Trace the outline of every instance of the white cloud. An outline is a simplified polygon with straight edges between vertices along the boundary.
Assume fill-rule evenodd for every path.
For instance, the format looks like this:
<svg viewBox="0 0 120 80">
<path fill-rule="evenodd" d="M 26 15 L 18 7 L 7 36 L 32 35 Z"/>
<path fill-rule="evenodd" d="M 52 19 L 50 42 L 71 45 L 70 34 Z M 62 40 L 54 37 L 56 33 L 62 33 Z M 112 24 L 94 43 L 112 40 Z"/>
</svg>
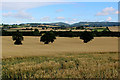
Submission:
<svg viewBox="0 0 120 80">
<path fill-rule="evenodd" d="M 45 1 L 41 0 L 2 0 L 2 2 L 61 2 L 65 1 L 66 3 L 66 0 L 43 0 Z"/>
<path fill-rule="evenodd" d="M 69 2 L 67 1 L 72 2 L 119 2 L 119 0 L 2 0 L 2 2 Z"/>
<path fill-rule="evenodd" d="M 42 21 L 51 21 L 50 17 L 48 16 L 44 16 L 46 17 L 43 17 L 39 20 Z"/>
<path fill-rule="evenodd" d="M 64 17 L 57 17 L 54 19 L 60 20 L 64 20 L 66 18 Z"/>
<path fill-rule="evenodd" d="M 73 3 L 63 2 L 53 2 L 55 1 L 51 2 L 47 1 L 49 2 L 2 2 L 2 10 L 24 10 L 34 8 L 45 6 L 51 5 L 62 4 L 71 4 Z"/>
<path fill-rule="evenodd" d="M 76 18 L 72 19 L 72 21 L 77 21 L 79 19 L 74 19 Z"/>
<path fill-rule="evenodd" d="M 70 21 L 70 24 L 76 23 L 76 21 Z"/>
<path fill-rule="evenodd" d="M 103 8 L 103 12 L 108 12 L 116 10 L 112 7 L 108 7 L 104 9 Z"/>
<path fill-rule="evenodd" d="M 4 15 L 2 16 L 7 18 L 10 17 L 18 19 L 22 19 L 33 20 L 34 18 L 29 14 L 24 11 L 19 11 L 15 13 L 11 12 L 1 14 Z"/>
<path fill-rule="evenodd" d="M 69 23 L 69 21 L 65 21 L 65 23 Z"/>
<path fill-rule="evenodd" d="M 2 16 L 4 17 L 8 17 L 13 16 L 12 12 L 7 12 L 9 13 L 3 13 Z"/>
<path fill-rule="evenodd" d="M 103 16 L 113 14 L 115 13 L 115 9 L 112 7 L 107 7 L 105 8 L 100 12 L 97 13 L 96 16 Z"/>
<path fill-rule="evenodd" d="M 24 10 L 38 7 L 50 5 L 54 4 L 58 4 L 56 3 L 51 3 L 45 2 L 47 3 L 43 2 L 41 3 L 39 2 L 3 2 L 2 5 L 2 10 Z"/>
<path fill-rule="evenodd" d="M 57 13 L 65 11 L 62 9 L 57 9 L 56 11 Z"/>
<path fill-rule="evenodd" d="M 65 22 L 65 23 L 72 24 L 79 22 L 79 20 L 75 18 L 68 18 Z"/>
<path fill-rule="evenodd" d="M 20 21 L 16 21 L 16 23 L 21 24 L 19 23 L 23 23 Z"/>
<path fill-rule="evenodd" d="M 116 11 L 115 14 L 119 14 L 120 12 L 118 11 Z"/>
<path fill-rule="evenodd" d="M 65 21 L 65 23 L 72 24 L 76 23 L 76 21 Z"/>
<path fill-rule="evenodd" d="M 110 17 L 108 17 L 106 21 L 111 21 L 113 19 Z"/>
</svg>

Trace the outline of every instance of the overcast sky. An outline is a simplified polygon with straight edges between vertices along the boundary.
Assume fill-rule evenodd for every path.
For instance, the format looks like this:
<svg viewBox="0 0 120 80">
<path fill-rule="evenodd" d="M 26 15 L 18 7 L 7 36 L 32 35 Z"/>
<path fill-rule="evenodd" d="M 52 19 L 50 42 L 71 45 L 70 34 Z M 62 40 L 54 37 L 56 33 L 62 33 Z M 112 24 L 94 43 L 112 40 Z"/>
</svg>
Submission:
<svg viewBox="0 0 120 80">
<path fill-rule="evenodd" d="M 5 23 L 11 24 L 16 23 L 25 23 L 36 22 L 40 23 L 57 22 L 65 22 L 71 24 L 78 22 L 88 21 L 89 22 L 95 22 L 108 21 L 117 22 L 118 20 L 118 2 L 3 2 L 2 5 L 2 10 L 1 8 L 0 12 L 2 12 L 2 22 Z"/>
</svg>

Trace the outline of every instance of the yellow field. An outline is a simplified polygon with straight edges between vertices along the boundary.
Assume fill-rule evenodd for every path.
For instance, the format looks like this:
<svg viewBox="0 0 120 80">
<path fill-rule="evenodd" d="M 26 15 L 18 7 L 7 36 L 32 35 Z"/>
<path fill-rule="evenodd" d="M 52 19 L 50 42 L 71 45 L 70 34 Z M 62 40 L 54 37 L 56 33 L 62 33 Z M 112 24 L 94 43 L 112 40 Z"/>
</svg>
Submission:
<svg viewBox="0 0 120 80">
<path fill-rule="evenodd" d="M 36 79 L 43 78 L 82 78 L 80 79 L 87 78 L 102 78 L 100 79 L 107 78 L 117 78 L 118 74 L 118 60 L 119 62 L 118 55 L 118 38 L 116 37 L 97 37 L 91 41 L 87 43 L 83 43 L 82 40 L 77 37 L 76 38 L 58 37 L 57 38 L 54 43 L 46 44 L 42 44 L 44 43 L 40 42 L 40 37 L 35 37 L 31 36 L 31 37 L 28 36 L 24 37 L 23 45 L 14 45 L 14 42 L 12 41 L 12 37 L 3 36 L 2 39 L 2 56 L 3 54 L 2 63 L 2 76 L 3 80 L 12 78 L 12 79 L 16 78 L 20 78 L 17 80 L 22 80 L 27 79 L 29 80 L 33 78 L 38 78 Z"/>
<path fill-rule="evenodd" d="M 30 80 L 35 78 L 39 79 L 39 78 L 81 78 L 81 80 L 87 80 L 83 78 L 97 78 L 94 80 L 98 80 L 99 77 L 100 79 L 101 80 L 109 80 L 104 78 L 117 78 L 118 74 L 118 53 L 81 53 L 77 54 L 73 53 L 71 54 L 63 54 L 51 56 L 38 56 L 24 57 L 6 58 L 2 59 L 2 65 L 3 63 L 2 70 L 2 76 L 3 80 L 10 78 L 14 79 L 15 78 L 20 78 L 16 80 Z M 113 79 L 116 80 L 118 79 Z"/>
<path fill-rule="evenodd" d="M 120 26 L 115 26 L 117 27 L 109 27 L 110 31 L 120 31 Z"/>
<path fill-rule="evenodd" d="M 77 37 L 78 38 L 57 37 L 57 38 L 54 43 L 46 44 L 42 44 L 44 43 L 40 42 L 40 37 L 36 37 L 30 36 L 30 37 L 28 36 L 24 37 L 23 45 L 14 45 L 14 42 L 12 41 L 12 37 L 4 36 L 2 38 L 2 56 L 5 57 L 26 56 L 34 56 L 49 55 L 67 53 L 81 53 L 85 52 L 83 53 L 90 52 L 117 52 L 118 50 L 118 38 L 116 37 L 97 37 L 91 41 L 87 43 L 83 43 L 82 40 Z"/>
</svg>

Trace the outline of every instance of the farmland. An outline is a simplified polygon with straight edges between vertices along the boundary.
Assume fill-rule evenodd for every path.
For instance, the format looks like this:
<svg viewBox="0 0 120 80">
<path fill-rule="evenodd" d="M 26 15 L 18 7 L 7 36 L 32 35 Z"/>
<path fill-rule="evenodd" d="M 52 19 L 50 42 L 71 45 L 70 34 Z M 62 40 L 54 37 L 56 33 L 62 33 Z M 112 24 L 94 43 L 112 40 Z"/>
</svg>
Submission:
<svg viewBox="0 0 120 80">
<path fill-rule="evenodd" d="M 43 29 L 39 27 L 23 27 L 23 28 L 11 28 L 6 31 L 16 31 L 16 30 L 20 30 L 20 31 L 24 32 L 24 31 L 34 31 L 34 29 L 38 29 L 39 31 L 50 31 L 50 30 L 53 30 L 53 31 L 69 31 L 69 30 L 72 30 L 72 31 L 84 31 L 85 29 L 76 29 L 76 27 L 75 28 L 66 28 L 66 29 L 52 29 L 52 28 Z M 106 27 L 86 27 L 87 31 L 93 31 L 96 30 L 100 32 L 102 31 L 105 30 Z M 119 26 L 116 26 L 114 27 L 114 26 L 108 27 L 110 31 L 119 31 L 118 27 L 119 28 Z M 27 29 L 32 29 L 32 30 L 27 30 Z M 92 30 L 90 30 L 91 28 Z M 59 26 L 58 26 L 59 27 Z M 23 30 L 24 29 L 24 30 Z M 26 29 L 26 30 L 25 29 Z"/>
<path fill-rule="evenodd" d="M 120 23 L 118 20 L 118 13 L 119 15 L 118 6 L 118 2 L 113 3 L 109 2 L 105 3 L 99 2 L 91 3 L 93 2 L 74 2 L 71 0 L 68 2 L 62 0 L 63 2 L 57 0 L 51 1 L 39 1 L 31 0 L 30 2 L 26 0 L 25 3 L 17 1 L 17 2 L 11 1 L 13 2 L 3 2 L 2 9 L 2 14 L 1 18 L 2 18 L 0 25 L 0 50 L 1 54 L 0 59 L 0 77 L 3 80 L 118 80 L 120 71 L 119 62 L 119 50 L 120 30 L 119 32 Z"/>
<path fill-rule="evenodd" d="M 3 73 L 3 79 L 5 78 L 9 78 L 13 79 L 14 78 L 18 78 L 24 80 L 22 79 L 40 78 L 83 78 L 117 78 L 118 74 L 117 70 L 118 68 L 118 53 L 111 53 L 107 52 L 109 53 L 81 53 L 75 54 L 77 53 L 61 54 L 57 54 L 53 56 L 42 56 L 22 57 L 8 58 L 4 58 L 3 61 L 3 70 L 2 75 Z"/>
<path fill-rule="evenodd" d="M 88 52 L 117 52 L 118 50 L 118 38 L 116 37 L 94 37 L 96 38 L 86 44 L 82 42 L 82 40 L 77 37 L 72 38 L 62 37 L 57 37 L 57 38 L 53 44 L 50 43 L 49 45 L 45 45 L 44 43 L 40 42 L 40 37 L 32 36 L 25 36 L 24 38 L 23 45 L 14 45 L 14 41 L 13 43 L 12 38 L 11 36 L 2 36 L 2 46 L 3 44 L 2 49 L 3 53 L 2 55 L 3 57 L 7 57 L 12 56 L 10 57 L 19 56 L 29 56 L 48 55 L 62 53 L 73 53 L 71 52 L 75 53 Z"/>
<path fill-rule="evenodd" d="M 93 40 L 86 44 L 81 41 L 78 37 L 74 38 L 57 37 L 57 38 L 53 44 L 50 43 L 49 45 L 44 44 L 41 42 L 39 42 L 40 38 L 41 37 L 29 36 L 25 36 L 23 43 L 23 45 L 14 45 L 12 39 L 12 37 L 8 36 L 2 36 L 2 57 L 3 55 L 2 62 L 3 66 L 2 69 L 3 79 L 6 78 L 12 78 L 10 79 L 16 78 L 23 79 L 28 78 L 26 79 L 37 78 L 117 78 L 118 74 L 117 70 L 118 68 L 118 55 L 117 50 L 118 52 L 118 45 L 117 47 L 118 42 L 118 38 L 114 37 L 97 37 Z"/>
<path fill-rule="evenodd" d="M 17 78 L 22 79 L 22 80 L 26 78 L 26 79 L 37 78 L 117 78 L 118 74 L 118 38 L 116 37 L 96 37 L 91 41 L 87 43 L 83 43 L 83 41 L 79 38 L 81 37 L 56 37 L 57 39 L 53 42 L 55 43 L 45 44 L 42 42 L 40 42 L 40 37 L 38 36 L 24 36 L 24 38 L 23 45 L 14 45 L 14 43 L 12 40 L 12 36 L 2 36 L 2 78 L 4 79 L 11 78 L 9 79 Z"/>
</svg>

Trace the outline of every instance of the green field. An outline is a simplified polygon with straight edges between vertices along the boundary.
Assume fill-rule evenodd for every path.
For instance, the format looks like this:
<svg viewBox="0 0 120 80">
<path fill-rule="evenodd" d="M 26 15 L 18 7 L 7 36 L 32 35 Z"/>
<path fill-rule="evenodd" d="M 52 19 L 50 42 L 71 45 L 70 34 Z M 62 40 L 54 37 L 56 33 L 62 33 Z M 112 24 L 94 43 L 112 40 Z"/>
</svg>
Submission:
<svg viewBox="0 0 120 80">
<path fill-rule="evenodd" d="M 108 29 L 104 28 L 95 28 L 91 31 L 96 31 L 100 32 L 105 31 L 110 31 Z"/>
</svg>

